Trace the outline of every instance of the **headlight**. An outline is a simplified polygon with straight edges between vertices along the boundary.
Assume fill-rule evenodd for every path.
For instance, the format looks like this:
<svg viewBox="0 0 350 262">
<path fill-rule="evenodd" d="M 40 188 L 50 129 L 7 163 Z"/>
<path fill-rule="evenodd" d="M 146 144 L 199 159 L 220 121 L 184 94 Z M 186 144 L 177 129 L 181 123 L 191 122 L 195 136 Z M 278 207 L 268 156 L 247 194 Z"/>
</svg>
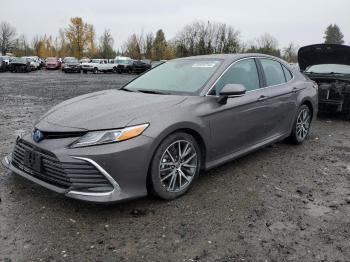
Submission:
<svg viewBox="0 0 350 262">
<path fill-rule="evenodd" d="M 127 127 L 123 129 L 112 130 L 100 131 L 89 132 L 83 136 L 73 143 L 70 147 L 74 148 L 87 146 L 104 144 L 123 141 L 136 137 L 142 134 L 146 129 L 150 125 L 148 123 L 135 126 Z"/>
</svg>

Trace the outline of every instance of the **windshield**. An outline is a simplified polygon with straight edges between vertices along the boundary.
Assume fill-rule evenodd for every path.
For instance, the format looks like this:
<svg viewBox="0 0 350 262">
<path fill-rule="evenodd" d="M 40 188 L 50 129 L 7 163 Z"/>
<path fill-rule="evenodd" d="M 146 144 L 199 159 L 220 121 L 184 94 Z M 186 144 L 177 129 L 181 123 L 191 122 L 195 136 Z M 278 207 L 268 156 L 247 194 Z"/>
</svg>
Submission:
<svg viewBox="0 0 350 262">
<path fill-rule="evenodd" d="M 350 67 L 349 65 L 333 64 L 321 64 L 319 65 L 314 65 L 309 67 L 306 71 L 308 73 L 329 74 L 333 73 L 338 74 L 350 74 Z"/>
<path fill-rule="evenodd" d="M 47 60 L 45 61 L 51 62 L 55 62 L 58 60 L 55 58 L 47 58 Z"/>
<path fill-rule="evenodd" d="M 73 58 L 68 58 L 70 59 L 65 59 L 65 61 L 63 62 L 68 63 L 76 63 L 79 61 L 77 59 Z"/>
<path fill-rule="evenodd" d="M 25 58 L 15 58 L 10 62 L 15 63 L 26 63 L 27 62 Z"/>
<path fill-rule="evenodd" d="M 129 60 L 124 59 L 126 60 L 116 60 L 116 63 L 119 64 L 130 64 L 131 62 L 131 60 L 127 59 Z"/>
<path fill-rule="evenodd" d="M 207 82 L 221 64 L 223 60 L 213 59 L 184 59 L 182 60 L 176 60 L 170 61 L 156 67 L 147 73 L 136 79 L 124 87 L 124 88 L 137 91 L 148 90 L 158 91 L 167 93 L 182 94 L 193 94 L 199 91 Z"/>
</svg>

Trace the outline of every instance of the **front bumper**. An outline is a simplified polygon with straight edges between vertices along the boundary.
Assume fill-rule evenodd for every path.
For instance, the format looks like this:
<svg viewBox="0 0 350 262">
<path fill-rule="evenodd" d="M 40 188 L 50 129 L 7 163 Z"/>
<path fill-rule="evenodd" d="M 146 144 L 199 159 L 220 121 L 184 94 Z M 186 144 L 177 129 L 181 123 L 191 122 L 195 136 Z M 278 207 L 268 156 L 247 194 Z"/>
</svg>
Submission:
<svg viewBox="0 0 350 262">
<path fill-rule="evenodd" d="M 94 192 L 78 189 L 72 186 L 63 187 L 54 183 L 50 180 L 45 179 L 42 175 L 38 176 L 26 168 L 18 168 L 15 156 L 15 151 L 7 156 L 2 160 L 2 164 L 11 171 L 25 178 L 46 188 L 71 198 L 86 201 L 103 203 L 114 202 L 141 197 L 147 195 L 147 189 L 146 185 L 149 161 L 150 161 L 150 149 L 153 140 L 145 136 L 141 136 L 124 142 L 84 148 L 69 149 L 66 147 L 61 147 L 57 144 L 64 144 L 71 143 L 70 139 L 48 139 L 37 144 L 28 137 L 24 141 L 33 144 L 37 147 L 40 143 L 40 149 L 47 150 L 51 148 L 50 152 L 54 154 L 61 163 L 66 164 L 74 164 L 83 162 L 92 166 L 97 170 L 109 181 L 112 186 L 109 191 L 101 192 Z"/>
<path fill-rule="evenodd" d="M 81 67 L 81 70 L 86 71 L 92 71 L 90 72 L 94 71 L 94 67 Z"/>
<path fill-rule="evenodd" d="M 80 72 L 81 70 L 81 68 L 77 66 L 76 67 L 72 66 L 68 67 L 64 67 L 62 70 L 66 72 Z"/>
</svg>

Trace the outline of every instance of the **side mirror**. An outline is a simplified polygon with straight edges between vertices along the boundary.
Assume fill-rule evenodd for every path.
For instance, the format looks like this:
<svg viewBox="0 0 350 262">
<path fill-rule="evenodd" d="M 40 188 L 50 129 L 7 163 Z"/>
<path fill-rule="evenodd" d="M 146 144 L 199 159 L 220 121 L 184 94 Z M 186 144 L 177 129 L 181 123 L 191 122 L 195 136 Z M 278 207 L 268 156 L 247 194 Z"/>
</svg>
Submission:
<svg viewBox="0 0 350 262">
<path fill-rule="evenodd" d="M 218 103 L 223 105 L 227 103 L 227 99 L 231 97 L 239 97 L 243 96 L 246 92 L 246 88 L 241 84 L 226 84 L 222 89 L 219 94 Z"/>
</svg>

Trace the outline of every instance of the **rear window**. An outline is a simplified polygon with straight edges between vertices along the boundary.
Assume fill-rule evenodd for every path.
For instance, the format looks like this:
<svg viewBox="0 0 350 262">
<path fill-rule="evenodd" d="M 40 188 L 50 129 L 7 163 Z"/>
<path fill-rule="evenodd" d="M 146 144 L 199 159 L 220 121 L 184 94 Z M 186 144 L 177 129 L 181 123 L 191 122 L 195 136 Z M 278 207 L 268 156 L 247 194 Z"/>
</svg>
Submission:
<svg viewBox="0 0 350 262">
<path fill-rule="evenodd" d="M 283 71 L 282 66 L 279 62 L 269 59 L 260 59 L 265 75 L 266 79 L 266 82 L 267 86 L 272 86 L 281 84 L 286 82 L 285 75 Z"/>
<path fill-rule="evenodd" d="M 285 76 L 287 82 L 291 80 L 293 77 L 293 76 L 289 70 L 284 66 L 282 66 Z"/>
</svg>

